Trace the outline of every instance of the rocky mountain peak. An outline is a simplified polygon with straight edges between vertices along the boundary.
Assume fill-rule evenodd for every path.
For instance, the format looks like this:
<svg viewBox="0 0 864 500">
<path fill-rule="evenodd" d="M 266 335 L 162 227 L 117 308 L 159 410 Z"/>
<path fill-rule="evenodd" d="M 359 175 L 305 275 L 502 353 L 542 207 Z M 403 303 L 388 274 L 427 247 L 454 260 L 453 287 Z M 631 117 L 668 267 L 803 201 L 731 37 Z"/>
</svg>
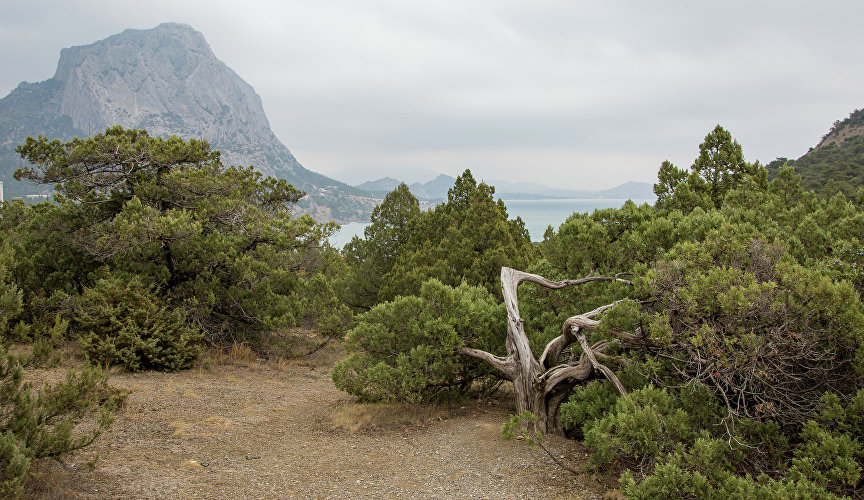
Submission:
<svg viewBox="0 0 864 500">
<path fill-rule="evenodd" d="M 366 219 L 376 203 L 366 193 L 304 168 L 272 132 L 260 98 L 252 87 L 215 56 L 202 34 L 186 24 L 164 23 L 152 29 L 138 30 L 130 29 L 91 44 L 63 49 L 54 78 L 34 84 L 23 83 L 0 102 L 0 180 L 12 184 L 11 174 L 20 162 L 14 153 L 14 146 L 23 142 L 27 135 L 43 135 L 68 140 L 72 135 L 87 136 L 118 124 L 126 128 L 146 129 L 151 135 L 206 139 L 214 149 L 220 149 L 225 164 L 253 166 L 264 174 L 284 179 L 310 195 L 301 202 L 301 209 L 321 220 L 353 221 Z M 15 188 L 21 195 L 34 188 L 20 185 Z"/>
<path fill-rule="evenodd" d="M 128 30 L 89 45 L 63 49 L 54 79 L 63 82 L 63 91 L 60 97 L 60 113 L 71 117 L 73 126 L 86 132 L 100 131 L 114 124 L 121 124 L 128 128 L 147 128 L 152 135 L 178 135 L 186 137 L 203 137 L 215 144 L 240 143 L 271 143 L 275 141 L 259 97 L 251 87 L 215 56 L 201 34 L 186 24 L 167 23 L 150 30 Z M 244 164 L 254 164 L 269 174 L 275 173 L 265 158 L 229 148 L 226 155 L 228 161 Z"/>
<path fill-rule="evenodd" d="M 843 141 L 849 138 L 864 135 L 864 109 L 856 109 L 845 119 L 835 121 L 830 131 L 824 135 L 815 149 L 818 150 L 824 147 L 832 145 L 842 145 Z"/>
<path fill-rule="evenodd" d="M 103 66 L 119 68 L 128 67 L 141 60 L 154 58 L 160 54 L 174 60 L 175 67 L 183 67 L 178 58 L 186 59 L 191 54 L 199 54 L 205 58 L 215 57 L 202 34 L 187 24 L 179 23 L 164 23 L 152 29 L 141 30 L 137 29 L 129 29 L 92 44 L 61 49 L 59 63 L 54 76 L 55 80 L 66 81 L 73 69 L 81 67 L 89 57 L 98 56 L 102 58 Z"/>
</svg>

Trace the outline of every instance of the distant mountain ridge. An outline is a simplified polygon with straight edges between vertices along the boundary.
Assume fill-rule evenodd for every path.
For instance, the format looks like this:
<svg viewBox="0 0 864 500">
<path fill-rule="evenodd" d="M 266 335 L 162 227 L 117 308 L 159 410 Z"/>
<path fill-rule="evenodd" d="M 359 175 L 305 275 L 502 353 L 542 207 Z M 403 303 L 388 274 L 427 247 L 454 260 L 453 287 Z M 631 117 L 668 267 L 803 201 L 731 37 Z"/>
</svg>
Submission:
<svg viewBox="0 0 864 500">
<path fill-rule="evenodd" d="M 864 109 L 853 111 L 845 120 L 836 120 L 829 131 L 822 138 L 815 148 L 816 150 L 833 145 L 842 145 L 843 141 L 850 138 L 864 135 Z"/>
<path fill-rule="evenodd" d="M 85 137 L 116 124 L 129 128 L 144 128 L 153 136 L 177 135 L 186 138 L 202 138 L 208 140 L 213 148 L 221 150 L 224 163 L 254 167 L 266 175 L 282 178 L 309 194 L 299 205 L 301 209 L 321 220 L 364 220 L 376 203 L 367 193 L 304 168 L 271 130 L 260 98 L 251 86 L 214 55 L 202 34 L 185 24 L 166 23 L 149 30 L 127 30 L 91 44 L 62 49 L 56 72 L 51 79 L 37 83 L 23 82 L 0 102 L 0 176 L 9 197 L 47 189 L 15 182 L 10 175 L 22 163 L 13 149 L 29 135 L 42 135 L 67 141 L 74 136 Z"/>
<path fill-rule="evenodd" d="M 807 189 L 831 195 L 837 192 L 842 192 L 848 197 L 855 197 L 859 195 L 859 189 L 864 188 L 864 109 L 852 111 L 847 119 L 835 121 L 828 133 L 825 134 L 816 146 L 797 159 L 779 158 L 773 161 L 766 166 L 772 178 L 776 176 L 780 167 L 786 164 L 791 165 L 802 179 L 802 186 Z"/>
<path fill-rule="evenodd" d="M 618 199 L 651 200 L 655 198 L 652 184 L 643 182 L 628 182 L 612 188 L 603 190 L 568 190 L 556 189 L 536 183 L 516 183 L 500 180 L 487 180 L 479 179 L 496 188 L 496 196 L 510 199 L 565 198 L 588 199 Z M 426 183 L 413 183 L 408 186 L 410 190 L 419 200 L 430 201 L 440 201 L 446 199 L 449 188 L 453 186 L 456 178 L 441 174 Z M 389 177 L 385 177 L 377 180 L 365 182 L 354 187 L 371 192 L 377 196 L 382 197 L 400 184 L 400 180 Z"/>
</svg>

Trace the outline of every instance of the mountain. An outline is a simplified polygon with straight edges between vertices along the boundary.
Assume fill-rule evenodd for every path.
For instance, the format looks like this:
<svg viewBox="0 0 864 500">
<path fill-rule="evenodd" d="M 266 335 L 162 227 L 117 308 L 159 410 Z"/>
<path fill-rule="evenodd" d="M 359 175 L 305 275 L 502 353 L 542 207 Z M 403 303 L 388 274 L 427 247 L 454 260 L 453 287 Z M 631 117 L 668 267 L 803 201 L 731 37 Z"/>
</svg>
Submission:
<svg viewBox="0 0 864 500">
<path fill-rule="evenodd" d="M 425 183 L 413 183 L 408 186 L 411 192 L 420 200 L 434 201 L 438 201 L 446 199 L 449 188 L 453 186 L 455 178 L 440 173 L 437 177 Z M 389 192 L 396 188 L 402 181 L 389 177 L 384 177 L 377 180 L 365 182 L 355 186 L 358 189 L 367 191 L 378 197 L 382 198 Z"/>
<path fill-rule="evenodd" d="M 454 185 L 456 178 L 444 174 L 440 174 L 433 179 L 425 183 L 414 183 L 409 186 L 412 193 L 420 199 L 429 200 L 446 200 L 448 191 Z"/>
<path fill-rule="evenodd" d="M 780 167 L 787 163 L 795 168 L 796 173 L 802 176 L 802 186 L 807 189 L 832 194 L 840 190 L 847 196 L 858 196 L 858 190 L 864 187 L 864 110 L 854 110 L 847 119 L 835 121 L 828 133 L 824 135 L 818 144 L 798 159 L 779 158 L 767 165 L 771 177 L 775 177 Z"/>
<path fill-rule="evenodd" d="M 368 181 L 356 186 L 356 188 L 374 193 L 382 197 L 400 185 L 401 181 L 400 181 L 391 177 L 386 177 L 373 181 Z"/>
<path fill-rule="evenodd" d="M 653 185 L 645 182 L 628 182 L 616 187 L 604 190 L 568 190 L 556 189 L 536 183 L 516 183 L 500 180 L 480 180 L 495 187 L 497 196 L 506 199 L 539 199 L 552 198 L 563 199 L 567 198 L 586 199 L 617 199 L 654 200 Z M 449 188 L 453 186 L 456 178 L 441 174 L 432 180 L 425 183 L 413 183 L 408 187 L 418 199 L 428 201 L 440 201 L 446 199 Z M 368 181 L 355 187 L 372 192 L 377 196 L 382 197 L 397 186 L 401 182 L 388 176 L 375 181 Z"/>
<path fill-rule="evenodd" d="M 376 202 L 365 192 L 304 168 L 271 130 L 260 99 L 252 87 L 213 54 L 202 34 L 185 24 L 167 23 L 148 30 L 127 30 L 92 44 L 62 49 L 55 74 L 51 79 L 37 83 L 23 82 L 0 102 L 0 177 L 7 191 L 7 198 L 51 189 L 15 182 L 10 175 L 22 162 L 13 149 L 29 135 L 43 135 L 64 140 L 99 132 L 112 125 L 119 124 L 126 128 L 144 128 L 153 136 L 177 135 L 186 138 L 202 138 L 221 151 L 224 164 L 253 166 L 264 174 L 284 179 L 309 194 L 299 204 L 301 211 L 312 214 L 319 220 L 365 220 Z"/>
<path fill-rule="evenodd" d="M 592 197 L 607 199 L 621 199 L 644 200 L 654 200 L 656 196 L 653 190 L 653 184 L 644 182 L 638 182 L 630 181 L 618 186 L 604 190 L 582 192 L 592 194 Z"/>
</svg>

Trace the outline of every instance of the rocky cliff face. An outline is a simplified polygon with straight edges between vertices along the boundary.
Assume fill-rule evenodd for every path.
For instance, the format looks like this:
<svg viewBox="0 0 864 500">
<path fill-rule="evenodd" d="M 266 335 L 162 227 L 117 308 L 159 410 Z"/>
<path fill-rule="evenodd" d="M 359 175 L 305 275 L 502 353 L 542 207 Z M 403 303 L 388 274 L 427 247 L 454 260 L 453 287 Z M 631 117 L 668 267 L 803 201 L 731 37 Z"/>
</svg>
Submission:
<svg viewBox="0 0 864 500">
<path fill-rule="evenodd" d="M 322 220 L 348 221 L 366 219 L 375 202 L 359 190 L 305 169 L 272 133 L 260 99 L 251 86 L 215 57 L 201 33 L 184 24 L 167 23 L 150 30 L 128 30 L 89 45 L 62 49 L 55 77 L 37 84 L 23 83 L 0 102 L 0 165 L 5 175 L 13 170 L 21 161 L 10 167 L 8 161 L 9 152 L 28 135 L 51 135 L 66 139 L 74 135 L 90 135 L 117 123 L 127 128 L 145 128 L 152 135 L 203 138 L 222 151 L 223 163 L 239 165 L 252 165 L 265 174 L 285 179 L 310 194 L 301 204 L 302 209 Z"/>
</svg>

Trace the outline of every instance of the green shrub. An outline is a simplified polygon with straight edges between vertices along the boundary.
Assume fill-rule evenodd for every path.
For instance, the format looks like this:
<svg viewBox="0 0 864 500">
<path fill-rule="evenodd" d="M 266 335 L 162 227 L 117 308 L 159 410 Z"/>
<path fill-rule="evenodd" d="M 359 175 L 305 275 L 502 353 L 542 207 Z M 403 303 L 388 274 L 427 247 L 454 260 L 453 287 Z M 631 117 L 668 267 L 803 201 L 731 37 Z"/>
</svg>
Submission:
<svg viewBox="0 0 864 500">
<path fill-rule="evenodd" d="M 62 359 L 62 353 L 55 348 L 61 345 L 66 336 L 70 322 L 59 314 L 54 317 L 53 324 L 48 325 L 46 321 L 38 323 L 34 329 L 33 349 L 30 361 L 33 365 L 40 366 L 56 366 Z"/>
<path fill-rule="evenodd" d="M 14 251 L 11 246 L 7 241 L 0 241 L 0 338 L 8 339 L 11 326 L 22 311 L 22 292 L 18 287 L 13 278 L 12 271 L 14 264 Z"/>
<path fill-rule="evenodd" d="M 840 405 L 835 394 L 823 397 L 824 411 L 815 419 L 805 424 L 790 451 L 789 439 L 775 422 L 761 423 L 743 419 L 737 427 L 739 434 L 731 439 L 717 439 L 704 429 L 688 438 L 680 434 L 664 441 L 670 434 L 657 431 L 655 420 L 669 426 L 668 408 L 653 388 L 648 403 L 644 394 L 635 397 L 642 405 L 618 404 L 614 415 L 600 418 L 586 434 L 602 454 L 598 458 L 621 460 L 631 467 L 620 478 L 623 493 L 629 498 L 742 498 L 842 498 L 859 496 L 864 456 L 859 435 L 853 433 L 859 417 L 860 404 L 864 401 L 864 389 L 845 406 Z M 691 406 L 685 406 L 692 422 L 695 416 Z M 655 411 L 652 419 L 645 416 L 649 407 Z M 652 435 L 658 437 L 658 446 L 651 446 Z M 617 426 L 607 425 L 611 419 Z"/>
<path fill-rule="evenodd" d="M 21 494 L 33 460 L 49 457 L 56 458 L 89 445 L 113 420 L 111 413 L 121 398 L 107 383 L 107 376 L 97 367 L 90 368 L 77 375 L 70 373 L 63 382 L 47 386 L 38 392 L 34 392 L 30 383 L 24 381 L 24 372 L 18 359 L 6 353 L 5 349 L 0 347 L 0 442 L 0 497 L 13 497 Z M 87 420 L 87 425 L 79 426 Z"/>
<path fill-rule="evenodd" d="M 187 323 L 183 309 L 170 307 L 151 287 L 145 287 L 137 276 L 126 282 L 116 277 L 98 279 L 93 287 L 84 289 L 79 299 L 75 320 L 81 332 L 79 340 L 86 356 L 91 362 L 106 365 L 118 364 L 132 371 L 147 369 L 177 370 L 189 367 L 201 352 L 200 342 L 202 338 L 201 332 Z"/>
<path fill-rule="evenodd" d="M 593 465 L 606 466 L 617 462 L 629 465 L 639 464 L 671 451 L 678 445 L 690 441 L 695 432 L 691 425 L 687 414 L 677 406 L 674 396 L 665 389 L 657 389 L 650 385 L 644 388 L 634 391 L 617 399 L 614 406 L 604 416 L 585 425 L 585 444 L 596 451 L 591 458 Z"/>
<path fill-rule="evenodd" d="M 567 432 L 575 436 L 583 436 L 583 426 L 587 423 L 599 419 L 615 406 L 619 394 L 612 384 L 604 380 L 594 380 L 583 386 L 576 387 L 567 402 L 560 406 L 560 416 L 563 427 Z"/>
<path fill-rule="evenodd" d="M 30 206 L 20 203 L 5 203 L 0 214 L 0 233 L 9 235 L 16 252 L 15 274 L 27 305 L 24 320 L 66 311 L 51 301 L 58 292 L 74 299 L 86 287 L 99 288 L 91 276 L 104 267 L 115 276 L 136 276 L 161 302 L 141 306 L 156 311 L 168 303 L 182 307 L 187 323 L 204 332 L 210 343 L 228 345 L 239 341 L 265 351 L 273 335 L 283 335 L 303 322 L 321 317 L 323 329 L 340 328 L 328 311 L 304 310 L 304 300 L 317 300 L 321 306 L 333 305 L 309 280 L 320 274 L 333 279 L 332 269 L 343 264 L 326 240 L 336 229 L 335 223 L 317 224 L 310 215 L 295 216 L 294 204 L 305 194 L 282 180 L 267 178 L 250 167 L 224 166 L 219 155 L 205 140 L 151 137 L 145 130 L 128 130 L 117 125 L 90 137 L 66 142 L 32 137 L 16 149 L 26 163 L 15 175 L 56 189 L 53 202 Z M 171 370 L 189 363 L 185 347 L 177 358 L 156 363 Z M 125 347 L 151 335 L 145 332 L 126 332 Z M 174 356 L 164 352 L 138 355 L 144 368 L 153 359 Z M 180 325 L 178 319 L 161 311 L 156 321 Z M 98 349 L 115 363 L 108 341 Z M 115 324 L 106 336 L 115 336 L 125 327 Z M 137 319 L 129 321 L 139 328 L 147 327 Z M 171 336 L 183 333 L 172 327 Z M 136 356 L 126 356 L 132 366 Z M 94 313 L 108 319 L 109 313 Z"/>
<path fill-rule="evenodd" d="M 860 442 L 845 433 L 834 433 L 811 420 L 807 422 L 801 432 L 802 443 L 795 449 L 789 472 L 790 479 L 800 481 L 809 481 L 827 490 L 840 493 L 853 491 L 861 476 L 862 469 L 860 462 L 864 455 Z"/>
<path fill-rule="evenodd" d="M 472 287 L 465 284 L 454 288 L 433 279 L 424 283 L 419 296 L 398 297 L 391 302 L 380 304 L 358 317 L 358 325 L 348 334 L 345 344 L 351 355 L 334 366 L 332 377 L 337 388 L 364 399 L 371 400 L 416 402 L 437 398 L 462 395 L 481 386 L 475 385 L 491 373 L 486 364 L 456 354 L 459 348 L 467 345 L 493 352 L 501 350 L 506 329 L 504 308 L 483 287 Z"/>
<path fill-rule="evenodd" d="M 707 499 L 725 500 L 732 499 L 748 500 L 753 499 L 834 499 L 839 497 L 814 483 L 806 480 L 777 480 L 763 474 L 755 478 L 748 474 L 738 475 L 731 472 L 726 457 L 728 442 L 700 437 L 690 449 L 678 451 L 661 459 L 654 468 L 651 474 L 637 482 L 632 471 L 625 471 L 620 480 L 622 491 L 627 499 L 664 499 L 668 498 L 702 500 Z"/>
</svg>

